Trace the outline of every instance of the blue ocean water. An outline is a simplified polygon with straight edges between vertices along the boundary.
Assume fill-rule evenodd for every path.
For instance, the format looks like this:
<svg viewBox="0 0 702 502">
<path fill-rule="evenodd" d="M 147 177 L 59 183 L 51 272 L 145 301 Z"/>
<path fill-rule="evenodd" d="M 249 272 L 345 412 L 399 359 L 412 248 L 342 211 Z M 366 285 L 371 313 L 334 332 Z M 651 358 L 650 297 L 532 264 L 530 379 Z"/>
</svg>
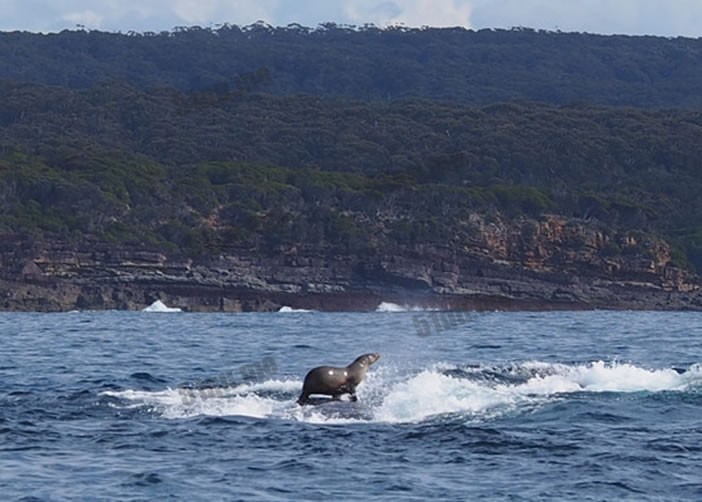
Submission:
<svg viewBox="0 0 702 502">
<path fill-rule="evenodd" d="M 262 314 L 207 314 L 120 312 L 46 314 L 0 313 L 0 500 L 443 500 L 702 500 L 702 314 L 639 312 L 468 313 L 452 315 L 426 312 L 324 313 L 294 312 Z M 383 354 L 358 390 L 359 400 L 300 408 L 295 404 L 306 370 L 321 364 L 345 365 L 362 353 L 373 351 Z"/>
</svg>

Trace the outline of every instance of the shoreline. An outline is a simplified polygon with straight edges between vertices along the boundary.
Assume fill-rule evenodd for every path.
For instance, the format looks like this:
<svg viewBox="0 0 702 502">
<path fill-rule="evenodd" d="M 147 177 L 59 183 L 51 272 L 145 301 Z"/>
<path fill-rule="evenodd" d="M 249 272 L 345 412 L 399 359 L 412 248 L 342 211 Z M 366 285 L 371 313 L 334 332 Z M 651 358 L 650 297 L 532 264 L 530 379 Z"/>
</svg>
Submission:
<svg viewBox="0 0 702 502">
<path fill-rule="evenodd" d="M 0 273 L 0 311 L 61 312 L 76 310 L 142 310 L 158 300 L 168 306 L 190 312 L 274 312 L 286 307 L 327 312 L 374 312 L 382 302 L 428 310 L 451 311 L 492 311 L 611 310 L 702 311 L 702 280 L 697 276 L 668 265 L 636 260 L 614 263 L 573 259 L 556 267 L 521 260 L 521 253 L 510 262 L 464 255 L 443 255 L 437 250 L 427 250 L 422 254 L 401 254 L 364 260 L 357 256 L 235 254 L 205 257 L 197 260 L 150 251 L 128 248 L 77 251 L 72 248 L 13 247 L 15 254 L 5 253 Z"/>
<path fill-rule="evenodd" d="M 140 311 L 158 301 L 171 308 L 178 308 L 187 313 L 210 313 L 277 312 L 286 307 L 293 311 L 338 312 L 377 312 L 384 303 L 389 311 L 426 313 L 437 312 L 485 312 L 494 311 L 515 312 L 582 311 L 598 310 L 621 311 L 702 311 L 702 296 L 699 291 L 688 292 L 670 291 L 648 288 L 627 288 L 620 286 L 605 289 L 589 301 L 576 301 L 566 298 L 521 297 L 489 294 L 460 294 L 378 288 L 324 293 L 294 293 L 254 290 L 243 288 L 225 288 L 195 284 L 174 286 L 166 284 L 82 284 L 66 281 L 58 281 L 50 285 L 20 283 L 10 284 L 0 280 L 0 293 L 5 299 L 0 305 L 0 312 L 22 312 L 117 311 Z"/>
</svg>

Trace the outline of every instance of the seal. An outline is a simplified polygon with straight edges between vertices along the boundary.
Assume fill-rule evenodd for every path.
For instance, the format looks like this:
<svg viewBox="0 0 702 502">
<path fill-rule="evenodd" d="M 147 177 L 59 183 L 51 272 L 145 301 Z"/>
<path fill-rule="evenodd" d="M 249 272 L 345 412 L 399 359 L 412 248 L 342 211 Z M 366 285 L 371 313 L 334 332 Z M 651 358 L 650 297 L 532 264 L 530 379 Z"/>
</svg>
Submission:
<svg viewBox="0 0 702 502">
<path fill-rule="evenodd" d="M 302 392 L 297 402 L 300 406 L 310 403 L 309 395 L 316 394 L 331 395 L 333 400 L 338 400 L 342 394 L 350 394 L 351 401 L 357 401 L 356 388 L 363 380 L 369 367 L 381 357 L 379 353 L 368 353 L 358 357 L 349 365 L 345 367 L 322 366 L 314 368 L 308 372 L 304 380 Z"/>
</svg>

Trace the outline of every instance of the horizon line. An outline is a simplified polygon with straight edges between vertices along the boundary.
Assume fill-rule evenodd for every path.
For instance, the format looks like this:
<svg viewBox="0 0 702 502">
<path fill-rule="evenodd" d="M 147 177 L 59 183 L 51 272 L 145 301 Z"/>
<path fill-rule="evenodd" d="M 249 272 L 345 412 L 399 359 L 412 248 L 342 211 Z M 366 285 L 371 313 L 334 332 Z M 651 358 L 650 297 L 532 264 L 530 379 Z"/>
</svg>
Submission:
<svg viewBox="0 0 702 502">
<path fill-rule="evenodd" d="M 220 30 L 237 28 L 242 31 L 252 31 L 257 28 L 261 28 L 273 31 L 277 30 L 294 29 L 311 33 L 338 30 L 352 32 L 375 31 L 395 31 L 408 32 L 439 31 L 460 31 L 477 33 L 484 32 L 522 32 L 542 34 L 569 35 L 584 35 L 604 37 L 655 38 L 670 40 L 680 39 L 699 40 L 702 36 L 641 34 L 621 33 L 608 33 L 584 31 L 565 31 L 558 28 L 553 29 L 524 26 L 498 27 L 469 27 L 460 25 L 452 26 L 433 26 L 427 25 L 411 26 L 401 22 L 391 23 L 381 26 L 371 23 L 366 23 L 358 25 L 328 21 L 318 23 L 316 27 L 307 26 L 300 23 L 293 22 L 286 25 L 273 25 L 261 19 L 251 24 L 221 23 L 209 23 L 204 26 L 199 24 L 181 25 L 174 26 L 168 30 L 153 31 L 149 30 L 112 30 L 100 28 L 93 28 L 80 24 L 58 30 L 0 29 L 0 34 L 58 35 L 65 33 L 100 33 L 131 36 L 159 36 L 172 35 L 183 32 L 200 30 L 215 33 Z"/>
</svg>

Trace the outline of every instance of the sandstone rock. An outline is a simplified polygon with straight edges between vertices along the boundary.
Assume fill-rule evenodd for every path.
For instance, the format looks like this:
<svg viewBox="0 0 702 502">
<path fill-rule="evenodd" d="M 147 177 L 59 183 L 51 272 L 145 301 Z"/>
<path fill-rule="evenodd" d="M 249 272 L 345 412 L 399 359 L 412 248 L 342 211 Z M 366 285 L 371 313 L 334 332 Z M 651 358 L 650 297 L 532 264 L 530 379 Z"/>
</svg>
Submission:
<svg viewBox="0 0 702 502">
<path fill-rule="evenodd" d="M 699 277 L 670 265 L 670 248 L 664 241 L 634 235 L 613 235 L 591 223 L 554 216 L 509 222 L 474 214 L 467 223 L 474 232 L 451 243 L 420 244 L 370 256 L 340 255 L 302 245 L 277 254 L 261 255 L 250 250 L 191 259 L 150 250 L 96 245 L 75 250 L 60 243 L 20 243 L 5 239 L 0 250 L 0 308 L 7 310 L 138 309 L 157 299 L 184 310 L 237 312 L 251 310 L 273 311 L 284 305 L 313 309 L 372 310 L 381 300 L 405 304 L 408 297 L 421 304 L 470 308 L 633 308 L 702 309 Z"/>
</svg>

